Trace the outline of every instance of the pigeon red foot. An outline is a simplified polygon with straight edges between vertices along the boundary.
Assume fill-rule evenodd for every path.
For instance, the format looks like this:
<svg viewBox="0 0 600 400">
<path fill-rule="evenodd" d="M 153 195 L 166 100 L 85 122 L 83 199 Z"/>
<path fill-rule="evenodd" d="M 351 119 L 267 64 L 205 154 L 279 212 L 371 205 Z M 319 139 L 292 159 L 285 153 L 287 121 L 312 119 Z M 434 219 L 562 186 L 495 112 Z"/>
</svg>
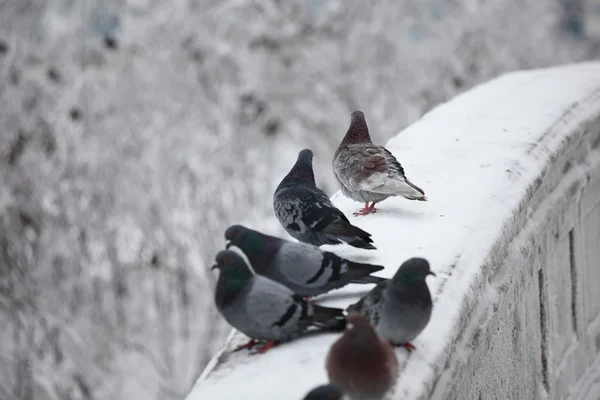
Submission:
<svg viewBox="0 0 600 400">
<path fill-rule="evenodd" d="M 264 353 L 270 349 L 278 344 L 277 341 L 273 340 L 269 340 L 266 344 L 262 346 L 258 349 L 258 353 Z"/>
<path fill-rule="evenodd" d="M 391 345 L 395 347 L 404 347 L 409 352 L 411 352 L 416 349 L 416 347 L 410 343 L 406 342 L 407 343 L 401 343 L 397 344 L 392 342 L 390 342 Z"/>
<path fill-rule="evenodd" d="M 366 215 L 372 213 L 376 213 L 377 211 L 375 208 L 375 206 L 376 202 L 372 202 L 371 206 L 367 205 L 370 204 L 367 202 L 362 210 L 360 210 L 357 212 L 353 213 L 354 216 Z"/>
<path fill-rule="evenodd" d="M 236 352 L 245 349 L 251 349 L 259 342 L 255 339 L 250 339 L 246 344 L 239 346 L 235 349 L 232 351 Z"/>
<path fill-rule="evenodd" d="M 416 347 L 410 343 L 405 343 L 401 345 L 404 347 L 410 352 L 416 349 Z"/>
</svg>

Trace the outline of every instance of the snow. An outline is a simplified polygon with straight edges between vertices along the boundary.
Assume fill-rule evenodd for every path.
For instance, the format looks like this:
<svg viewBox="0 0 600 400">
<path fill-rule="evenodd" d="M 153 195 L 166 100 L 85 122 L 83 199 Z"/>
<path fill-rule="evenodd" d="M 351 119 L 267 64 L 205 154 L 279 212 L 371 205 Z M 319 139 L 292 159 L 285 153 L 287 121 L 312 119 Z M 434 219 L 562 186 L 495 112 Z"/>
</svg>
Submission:
<svg viewBox="0 0 600 400">
<path fill-rule="evenodd" d="M 412 202 L 397 198 L 388 199 L 378 206 L 378 213 L 363 217 L 351 217 L 352 222 L 371 233 L 378 250 L 369 251 L 327 245 L 327 249 L 348 257 L 387 266 L 379 275 L 390 278 L 405 259 L 416 256 L 427 257 L 437 277 L 428 281 L 434 297 L 434 310 L 430 324 L 413 343 L 418 349 L 409 356 L 404 349 L 397 350 L 401 368 L 395 396 L 405 399 L 428 397 L 447 359 L 452 342 L 477 303 L 489 301 L 496 295 L 489 291 L 478 299 L 482 263 L 490 257 L 494 244 L 503 233 L 532 183 L 538 178 L 573 128 L 567 125 L 600 114 L 600 63 L 585 63 L 547 69 L 512 73 L 477 87 L 436 108 L 388 142 L 386 146 L 402 163 L 409 179 L 425 190 L 429 202 Z M 327 381 L 324 362 L 328 349 L 338 335 L 324 334 L 303 338 L 277 347 L 262 355 L 249 355 L 246 351 L 231 353 L 231 349 L 247 339 L 238 333 L 231 335 L 225 349 L 212 360 L 186 400 L 219 399 L 258 399 L 301 398 L 312 388 Z M 329 306 L 346 307 L 371 287 L 351 285 L 318 298 L 318 302 Z M 362 206 L 336 192 L 331 199 L 347 216 Z M 565 118 L 577 109 L 577 118 Z M 453 349 L 458 356 L 467 349 Z"/>
</svg>

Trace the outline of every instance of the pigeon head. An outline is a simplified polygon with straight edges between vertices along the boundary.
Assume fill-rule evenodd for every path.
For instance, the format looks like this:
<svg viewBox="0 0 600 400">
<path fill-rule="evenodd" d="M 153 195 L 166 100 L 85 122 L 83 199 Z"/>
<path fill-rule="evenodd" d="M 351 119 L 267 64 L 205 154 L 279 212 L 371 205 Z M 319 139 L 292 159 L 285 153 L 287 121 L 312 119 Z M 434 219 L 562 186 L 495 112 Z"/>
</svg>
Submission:
<svg viewBox="0 0 600 400">
<path fill-rule="evenodd" d="M 297 161 L 286 177 L 285 176 L 284 181 L 292 180 L 299 181 L 297 180 L 304 181 L 311 183 L 315 186 L 315 181 L 313 169 L 312 164 L 313 156 L 313 152 L 309 149 L 303 149 L 298 155 Z"/>
<path fill-rule="evenodd" d="M 257 232 L 240 225 L 232 225 L 225 232 L 225 238 L 227 242 L 226 248 L 228 249 L 232 246 L 235 246 L 239 248 L 249 257 L 253 254 L 261 251 L 264 247 L 263 235 Z"/>
<path fill-rule="evenodd" d="M 230 246 L 233 245 L 240 247 L 240 243 L 244 242 L 246 237 L 249 230 L 245 227 L 241 225 L 232 225 L 226 229 L 224 236 L 227 242 L 226 248 L 229 249 Z"/>
<path fill-rule="evenodd" d="M 378 341 L 379 339 L 368 319 L 360 313 L 352 312 L 346 318 L 346 325 L 344 334 L 345 340 L 351 342 L 355 345 L 359 344 L 367 345 Z"/>
<path fill-rule="evenodd" d="M 343 392 L 336 386 L 332 384 L 328 384 L 326 385 L 322 385 L 315 388 L 308 393 L 302 400 L 342 400 Z"/>
<path fill-rule="evenodd" d="M 216 256 L 216 264 L 210 269 L 218 269 L 220 272 L 215 291 L 215 302 L 220 309 L 232 303 L 253 277 L 253 274 L 242 257 L 232 250 L 222 250 Z"/>
<path fill-rule="evenodd" d="M 215 260 L 216 264 L 212 266 L 211 270 L 218 269 L 220 272 L 220 277 L 223 276 L 234 278 L 241 281 L 247 280 L 254 275 L 242 257 L 234 251 L 230 250 L 222 250 L 216 256 Z"/>
<path fill-rule="evenodd" d="M 371 139 L 369 133 L 364 114 L 362 111 L 354 111 L 351 115 L 351 123 L 349 128 L 341 144 L 364 143 L 371 143 Z"/>
<path fill-rule="evenodd" d="M 400 283 L 423 282 L 428 275 L 436 276 L 436 274 L 430 270 L 430 266 L 428 261 L 422 258 L 411 258 L 403 263 L 398 270 L 392 279 L 392 281 L 396 283 Z"/>
</svg>

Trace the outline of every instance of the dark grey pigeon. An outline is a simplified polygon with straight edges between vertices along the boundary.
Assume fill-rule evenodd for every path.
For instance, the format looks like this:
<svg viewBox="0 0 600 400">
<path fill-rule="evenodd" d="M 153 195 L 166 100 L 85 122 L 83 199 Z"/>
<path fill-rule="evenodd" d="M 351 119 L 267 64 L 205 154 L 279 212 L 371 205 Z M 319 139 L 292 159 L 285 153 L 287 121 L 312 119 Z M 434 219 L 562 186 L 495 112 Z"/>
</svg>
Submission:
<svg viewBox="0 0 600 400">
<path fill-rule="evenodd" d="M 290 235 L 300 241 L 318 246 L 326 244 L 336 245 L 345 242 L 354 247 L 366 249 L 377 249 L 372 244 L 371 235 L 363 230 L 351 224 L 343 213 L 335 207 L 325 193 L 316 187 L 312 164 L 313 152 L 307 148 L 299 153 L 297 161 L 291 170 L 284 178 L 277 188 L 274 194 L 274 211 L 279 221 Z"/>
<path fill-rule="evenodd" d="M 344 333 L 331 347 L 326 358 L 326 369 L 330 382 L 343 390 L 348 396 L 350 400 L 382 400 L 390 391 L 395 386 L 398 373 L 398 361 L 393 348 L 388 342 L 378 336 L 366 317 L 357 313 L 350 313 L 347 318 L 346 329 Z"/>
<path fill-rule="evenodd" d="M 332 164 L 334 173 L 341 185 L 342 194 L 356 201 L 365 203 L 364 208 L 353 215 L 365 215 L 376 211 L 375 204 L 384 200 L 391 196 L 401 196 L 410 200 L 427 201 L 423 190 L 415 185 L 406 178 L 403 167 L 389 151 L 383 147 L 372 143 L 364 115 L 361 111 L 356 111 L 351 114 L 351 124 L 344 138 L 335 153 Z"/>
<path fill-rule="evenodd" d="M 229 324 L 252 339 L 247 345 L 242 346 L 238 349 L 251 347 L 259 340 L 268 342 L 258 352 L 264 352 L 279 342 L 288 341 L 314 327 L 323 330 L 337 331 L 345 327 L 345 318 L 341 309 L 322 307 L 306 301 L 281 284 L 259 275 L 254 275 L 242 257 L 234 251 L 225 250 L 218 253 L 216 257 L 216 264 L 211 269 L 218 268 L 220 272 L 215 291 L 215 303 L 219 312 Z"/>
<path fill-rule="evenodd" d="M 308 244 L 288 241 L 272 236 L 266 235 L 240 225 L 232 225 L 225 231 L 225 238 L 228 242 L 227 247 L 234 245 L 240 249 L 248 258 L 255 273 L 266 277 L 284 285 L 300 296 L 316 296 L 352 283 L 364 284 L 381 282 L 387 279 L 374 276 L 370 276 L 371 273 L 382 270 L 383 266 L 353 262 L 342 258 L 331 252 L 322 251 L 318 247 Z"/>
<path fill-rule="evenodd" d="M 358 312 L 368 317 L 379 336 L 387 340 L 394 346 L 405 346 L 410 352 L 415 347 L 410 343 L 425 327 L 430 320 L 432 309 L 432 300 L 430 292 L 425 280 L 428 275 L 436 276 L 430 269 L 429 263 L 424 258 L 411 258 L 402 264 L 392 279 L 379 284 L 361 300 L 347 308 L 347 312 Z"/>
<path fill-rule="evenodd" d="M 343 400 L 343 394 L 341 390 L 337 387 L 331 384 L 322 385 L 315 388 L 308 393 L 302 400 Z"/>
</svg>

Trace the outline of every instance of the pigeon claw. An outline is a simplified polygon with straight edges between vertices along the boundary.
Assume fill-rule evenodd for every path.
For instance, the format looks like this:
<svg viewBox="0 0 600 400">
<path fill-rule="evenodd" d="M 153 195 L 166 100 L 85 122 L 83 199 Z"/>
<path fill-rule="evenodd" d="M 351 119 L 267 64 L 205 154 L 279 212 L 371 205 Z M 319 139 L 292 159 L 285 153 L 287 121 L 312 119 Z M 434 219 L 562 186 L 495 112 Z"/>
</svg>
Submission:
<svg viewBox="0 0 600 400">
<path fill-rule="evenodd" d="M 239 346 L 235 349 L 232 351 L 235 352 L 245 349 L 251 349 L 259 342 L 255 339 L 250 339 L 246 344 Z"/>
<path fill-rule="evenodd" d="M 407 342 L 407 343 L 402 344 L 403 347 L 407 349 L 408 352 L 411 352 L 416 349 L 416 347 L 410 343 Z"/>
<path fill-rule="evenodd" d="M 270 349 L 271 348 L 277 345 L 277 342 L 274 340 L 269 340 L 267 343 L 258 349 L 258 353 L 264 353 Z"/>
<path fill-rule="evenodd" d="M 376 202 L 371 202 L 373 203 L 369 206 L 368 202 L 366 202 L 364 208 L 360 210 L 357 212 L 353 213 L 354 216 L 366 215 L 372 213 L 376 213 L 377 211 L 375 208 L 375 206 Z"/>
<path fill-rule="evenodd" d="M 409 352 L 411 352 L 417 348 L 409 342 L 403 343 L 396 343 L 390 342 L 391 345 L 395 347 L 404 347 Z"/>
</svg>

